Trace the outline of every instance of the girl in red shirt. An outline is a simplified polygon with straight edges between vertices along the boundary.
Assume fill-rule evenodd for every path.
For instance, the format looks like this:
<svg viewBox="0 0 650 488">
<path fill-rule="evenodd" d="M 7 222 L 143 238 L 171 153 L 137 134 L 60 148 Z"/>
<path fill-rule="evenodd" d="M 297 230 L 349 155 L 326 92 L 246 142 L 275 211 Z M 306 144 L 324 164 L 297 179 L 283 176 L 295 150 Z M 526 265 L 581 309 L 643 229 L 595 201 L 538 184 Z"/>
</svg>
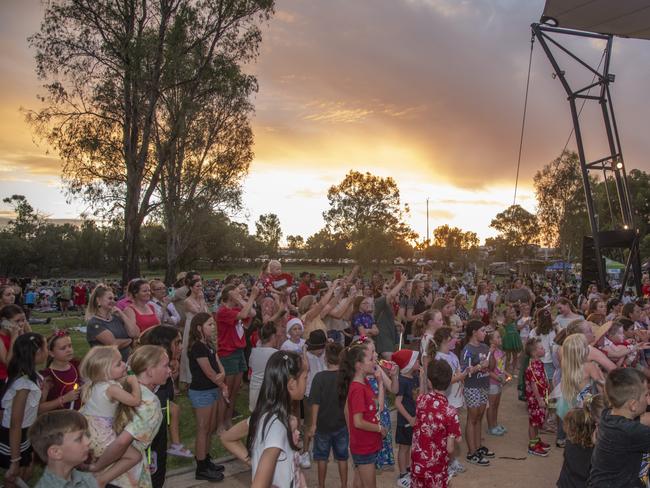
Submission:
<svg viewBox="0 0 650 488">
<path fill-rule="evenodd" d="M 339 372 L 339 398 L 341 402 L 345 402 L 345 415 L 348 426 L 350 441 L 350 450 L 355 468 L 355 480 L 353 486 L 359 486 L 357 476 L 364 488 L 376 488 L 376 470 L 375 465 L 378 454 L 382 447 L 382 438 L 388 433 L 380 423 L 381 404 L 383 406 L 385 393 L 381 372 L 376 363 L 373 351 L 364 344 L 356 343 L 344 351 Z M 366 377 L 374 374 L 377 379 L 379 394 L 375 395 Z"/>
<path fill-rule="evenodd" d="M 223 366 L 226 377 L 225 382 L 231 398 L 236 398 L 241 385 L 243 373 L 247 371 L 247 367 L 244 352 L 246 345 L 245 329 L 249 326 L 251 318 L 255 316 L 253 305 L 259 292 L 258 287 L 253 287 L 250 295 L 246 301 L 246 289 L 243 284 L 238 286 L 228 285 L 222 289 L 221 305 L 215 313 L 214 318 L 217 325 L 217 352 Z M 226 402 L 223 398 L 219 398 L 221 404 L 218 410 L 219 417 L 217 422 L 220 430 L 230 429 L 234 406 L 234 402 Z"/>
<path fill-rule="evenodd" d="M 45 380 L 40 409 L 41 412 L 59 409 L 71 409 L 78 410 L 81 406 L 79 395 L 81 388 L 81 380 L 78 369 L 79 361 L 75 359 L 71 339 L 67 330 L 56 330 L 47 340 L 48 355 L 47 368 L 40 372 Z"/>
</svg>

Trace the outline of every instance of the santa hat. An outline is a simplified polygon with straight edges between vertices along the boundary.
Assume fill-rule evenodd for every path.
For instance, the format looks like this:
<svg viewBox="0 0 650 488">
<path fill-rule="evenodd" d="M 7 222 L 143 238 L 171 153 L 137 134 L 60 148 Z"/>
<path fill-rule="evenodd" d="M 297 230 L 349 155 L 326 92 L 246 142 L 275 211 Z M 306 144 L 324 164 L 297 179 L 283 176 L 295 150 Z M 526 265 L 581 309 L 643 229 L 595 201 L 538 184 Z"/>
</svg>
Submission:
<svg viewBox="0 0 650 488">
<path fill-rule="evenodd" d="M 406 374 L 412 370 L 415 365 L 419 355 L 417 351 L 407 349 L 403 349 L 393 353 L 391 360 L 396 363 L 399 367 L 401 373 Z"/>
<path fill-rule="evenodd" d="M 295 317 L 290 319 L 287 323 L 286 329 L 287 331 L 287 336 L 290 337 L 290 332 L 293 327 L 298 326 L 299 326 L 301 330 L 301 334 L 304 330 L 304 326 L 303 323 L 299 318 Z"/>
</svg>

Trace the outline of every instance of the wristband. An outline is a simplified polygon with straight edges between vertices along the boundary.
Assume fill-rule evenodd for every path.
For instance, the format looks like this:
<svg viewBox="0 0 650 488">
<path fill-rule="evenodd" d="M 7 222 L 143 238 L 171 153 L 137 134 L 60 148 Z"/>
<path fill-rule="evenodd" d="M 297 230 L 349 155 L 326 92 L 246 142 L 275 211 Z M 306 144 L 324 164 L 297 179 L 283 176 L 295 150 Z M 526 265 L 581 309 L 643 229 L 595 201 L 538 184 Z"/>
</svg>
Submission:
<svg viewBox="0 0 650 488">
<path fill-rule="evenodd" d="M 12 464 L 17 463 L 21 461 L 22 457 L 18 456 L 20 457 L 15 458 L 11 458 L 10 461 Z"/>
</svg>

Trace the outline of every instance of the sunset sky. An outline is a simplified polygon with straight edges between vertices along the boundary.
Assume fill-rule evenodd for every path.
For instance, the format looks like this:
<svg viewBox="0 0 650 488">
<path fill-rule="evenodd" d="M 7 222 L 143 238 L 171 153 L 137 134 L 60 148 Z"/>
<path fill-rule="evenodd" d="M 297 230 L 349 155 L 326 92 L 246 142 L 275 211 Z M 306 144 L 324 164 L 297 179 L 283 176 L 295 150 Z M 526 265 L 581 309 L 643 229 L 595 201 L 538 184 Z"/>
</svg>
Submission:
<svg viewBox="0 0 650 488">
<path fill-rule="evenodd" d="M 430 229 L 446 223 L 477 232 L 481 240 L 496 233 L 488 227 L 492 217 L 512 203 L 530 40 L 530 23 L 537 21 L 545 3 L 541 0 L 278 0 L 274 17 L 265 25 L 261 52 L 257 64 L 250 69 L 257 75 L 260 87 L 254 102 L 255 159 L 244 185 L 244 212 L 233 217 L 252 226 L 261 213 L 277 212 L 285 234 L 311 235 L 322 227 L 328 187 L 341 181 L 351 168 L 397 179 L 403 202 L 411 205 L 410 225 L 424 238 L 426 232 L 425 201 L 430 198 Z M 55 218 L 76 218 L 84 208 L 83 202 L 67 203 L 61 189 L 59 159 L 41 143 L 36 144 L 19 108 L 37 108 L 36 94 L 42 92 L 34 71 L 34 59 L 25 39 L 38 29 L 43 9 L 39 0 L 2 0 L 0 10 L 0 197 L 23 193 L 37 209 Z M 551 66 L 539 46 L 535 46 L 528 112 L 517 203 L 534 212 L 533 174 L 560 154 L 571 129 L 568 102 L 559 82 L 551 78 Z M 650 42 L 616 38 L 612 68 L 617 77 L 612 89 L 627 167 L 649 170 Z M 584 110 L 582 117 L 587 127 L 588 158 L 604 157 L 605 143 L 595 110 Z M 583 41 L 578 51 L 597 65 L 602 52 L 602 45 Z M 0 207 L 1 217 L 9 208 Z"/>
</svg>

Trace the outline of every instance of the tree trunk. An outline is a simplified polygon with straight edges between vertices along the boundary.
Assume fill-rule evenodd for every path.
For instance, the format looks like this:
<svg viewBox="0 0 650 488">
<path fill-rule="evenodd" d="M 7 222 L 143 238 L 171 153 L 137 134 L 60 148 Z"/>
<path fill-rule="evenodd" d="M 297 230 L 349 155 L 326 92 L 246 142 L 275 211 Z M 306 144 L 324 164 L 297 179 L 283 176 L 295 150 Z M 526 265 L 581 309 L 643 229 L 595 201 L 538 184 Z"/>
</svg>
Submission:
<svg viewBox="0 0 650 488">
<path fill-rule="evenodd" d="M 122 282 L 125 285 L 132 279 L 140 276 L 139 249 L 139 239 L 141 227 L 141 220 L 138 214 L 138 204 L 140 191 L 136 190 L 127 190 L 125 210 L 124 233 L 124 238 L 122 248 Z"/>
<path fill-rule="evenodd" d="M 176 226 L 169 225 L 167 229 L 166 244 L 166 262 L 165 283 L 170 287 L 176 280 L 176 275 L 179 256 L 179 251 L 178 240 L 176 236 L 177 233 Z"/>
</svg>

